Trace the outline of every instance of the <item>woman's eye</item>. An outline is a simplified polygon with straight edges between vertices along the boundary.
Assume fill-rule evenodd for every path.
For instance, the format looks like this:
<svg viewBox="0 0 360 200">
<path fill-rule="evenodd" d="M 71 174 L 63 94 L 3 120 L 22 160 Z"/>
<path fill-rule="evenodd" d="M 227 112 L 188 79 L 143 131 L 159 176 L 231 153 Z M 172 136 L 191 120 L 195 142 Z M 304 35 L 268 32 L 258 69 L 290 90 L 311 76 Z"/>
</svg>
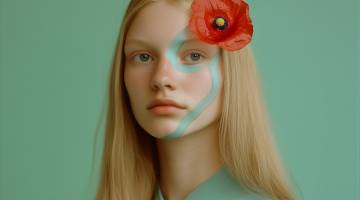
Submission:
<svg viewBox="0 0 360 200">
<path fill-rule="evenodd" d="M 192 52 L 188 54 L 184 57 L 184 64 L 196 64 L 201 62 L 204 57 L 201 53 L 196 52 Z"/>
<path fill-rule="evenodd" d="M 140 63 L 148 63 L 152 61 L 154 59 L 147 53 L 138 53 L 140 54 L 135 54 L 137 55 L 133 56 L 134 61 Z"/>
</svg>

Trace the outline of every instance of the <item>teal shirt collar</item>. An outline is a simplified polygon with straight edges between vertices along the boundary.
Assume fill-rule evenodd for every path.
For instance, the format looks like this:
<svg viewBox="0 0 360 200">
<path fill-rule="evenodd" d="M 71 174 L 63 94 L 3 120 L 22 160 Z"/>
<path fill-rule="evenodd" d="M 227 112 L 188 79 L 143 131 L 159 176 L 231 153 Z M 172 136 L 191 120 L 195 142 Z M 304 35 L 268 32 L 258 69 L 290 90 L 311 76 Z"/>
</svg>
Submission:
<svg viewBox="0 0 360 200">
<path fill-rule="evenodd" d="M 229 169 L 224 165 L 218 170 L 218 171 L 207 180 L 202 183 L 198 186 L 187 196 L 186 200 L 204 200 L 202 199 L 211 200 L 238 200 L 236 199 L 243 200 L 263 200 L 267 198 L 243 189 L 238 182 L 230 173 Z M 160 187 L 157 187 L 156 195 L 154 200 L 165 200 L 161 192 Z"/>
</svg>

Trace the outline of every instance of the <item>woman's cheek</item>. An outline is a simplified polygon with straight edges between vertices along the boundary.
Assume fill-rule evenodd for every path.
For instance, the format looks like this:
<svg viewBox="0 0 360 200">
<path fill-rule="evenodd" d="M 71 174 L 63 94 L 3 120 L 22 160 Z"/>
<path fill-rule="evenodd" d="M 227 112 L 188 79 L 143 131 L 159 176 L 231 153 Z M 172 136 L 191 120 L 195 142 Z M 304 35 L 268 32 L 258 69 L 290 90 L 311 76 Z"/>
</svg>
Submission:
<svg viewBox="0 0 360 200">
<path fill-rule="evenodd" d="M 128 90 L 129 91 L 135 91 L 133 90 L 141 89 L 141 86 L 145 80 L 144 79 L 144 73 L 141 72 L 141 70 L 137 70 L 136 68 L 128 68 L 130 69 L 125 69 L 124 74 L 124 79 L 126 87 Z M 139 81 L 140 80 L 142 81 Z"/>
<path fill-rule="evenodd" d="M 127 70 L 126 72 L 125 70 L 124 76 L 125 86 L 131 102 L 133 103 L 135 99 L 133 99 L 139 95 L 137 95 L 139 87 L 138 84 L 140 84 L 136 82 L 136 76 L 133 75 L 135 75 L 131 70 Z"/>
<path fill-rule="evenodd" d="M 199 99 L 204 97 L 208 95 L 211 89 L 212 81 L 210 75 L 209 68 L 205 67 L 200 71 L 195 73 L 189 74 L 184 82 L 184 86 L 183 84 L 184 89 L 189 95 L 195 99 L 196 98 L 198 102 L 199 100 Z"/>
</svg>

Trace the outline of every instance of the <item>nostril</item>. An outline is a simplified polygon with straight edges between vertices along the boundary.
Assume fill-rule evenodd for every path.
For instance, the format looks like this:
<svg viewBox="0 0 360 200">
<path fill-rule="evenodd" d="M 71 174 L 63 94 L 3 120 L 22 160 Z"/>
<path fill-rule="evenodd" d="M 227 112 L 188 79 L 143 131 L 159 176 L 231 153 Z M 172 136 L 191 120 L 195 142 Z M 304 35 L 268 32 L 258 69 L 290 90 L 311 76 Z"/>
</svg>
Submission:
<svg viewBox="0 0 360 200">
<path fill-rule="evenodd" d="M 151 88 L 156 91 L 157 90 L 166 90 L 166 89 L 170 90 L 174 90 L 176 88 L 175 83 L 173 80 L 167 77 L 163 77 L 161 78 L 157 78 L 159 79 L 154 78 L 151 84 Z"/>
</svg>

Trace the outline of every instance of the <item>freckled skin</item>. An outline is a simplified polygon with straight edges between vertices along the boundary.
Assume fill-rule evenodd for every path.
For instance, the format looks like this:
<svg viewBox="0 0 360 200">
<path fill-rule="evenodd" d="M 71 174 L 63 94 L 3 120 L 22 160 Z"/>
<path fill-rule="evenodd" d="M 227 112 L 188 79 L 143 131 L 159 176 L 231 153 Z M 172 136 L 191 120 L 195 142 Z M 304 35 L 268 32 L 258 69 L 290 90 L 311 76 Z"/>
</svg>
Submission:
<svg viewBox="0 0 360 200">
<path fill-rule="evenodd" d="M 218 55 L 216 55 L 211 59 L 210 63 L 203 63 L 192 65 L 191 66 L 182 64 L 176 58 L 176 54 L 181 44 L 185 41 L 187 29 L 185 29 L 176 37 L 172 43 L 168 52 L 167 56 L 171 63 L 174 68 L 185 73 L 194 73 L 204 67 L 208 69 L 210 73 L 211 77 L 212 85 L 211 89 L 208 95 L 200 101 L 196 107 L 189 112 L 181 121 L 177 129 L 165 137 L 165 139 L 175 139 L 181 137 L 191 122 L 195 120 L 203 110 L 205 110 L 214 99 L 218 91 L 219 83 L 219 73 L 217 70 L 219 64 L 218 61 Z"/>
<path fill-rule="evenodd" d="M 148 5 L 141 10 L 132 22 L 126 37 L 124 51 L 126 56 L 126 60 L 124 75 L 124 81 L 130 100 L 132 111 L 139 125 L 150 134 L 156 138 L 175 139 L 195 132 L 208 126 L 217 120 L 219 116 L 220 100 L 220 89 L 222 85 L 221 69 L 218 60 L 219 48 L 215 45 L 206 44 L 200 41 L 184 42 L 195 37 L 187 30 L 188 16 L 180 9 L 163 1 L 159 1 Z M 147 106 L 156 98 L 166 98 L 174 100 L 186 106 L 186 110 L 182 110 L 171 116 L 157 116 L 147 110 Z M 132 61 L 132 56 L 136 52 L 142 52 L 150 55 L 153 61 L 145 64 Z M 183 63 L 184 58 L 188 59 L 191 52 L 201 52 L 203 59 L 195 63 Z M 131 42 L 134 39 L 139 39 L 146 42 L 147 45 Z"/>
</svg>

